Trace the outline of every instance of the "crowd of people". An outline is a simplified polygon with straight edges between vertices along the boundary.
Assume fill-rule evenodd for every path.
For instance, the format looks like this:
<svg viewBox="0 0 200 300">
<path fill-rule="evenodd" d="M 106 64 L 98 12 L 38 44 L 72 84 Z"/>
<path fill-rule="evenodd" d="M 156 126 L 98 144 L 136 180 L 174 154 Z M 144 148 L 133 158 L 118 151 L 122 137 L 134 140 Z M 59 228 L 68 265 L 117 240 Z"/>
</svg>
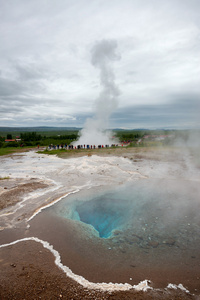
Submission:
<svg viewBox="0 0 200 300">
<path fill-rule="evenodd" d="M 98 148 L 98 149 L 106 147 L 104 148 L 107 148 L 111 146 L 109 145 L 97 145 L 99 146 L 93 145 L 79 145 L 75 146 L 70 144 L 71 145 L 64 144 L 58 145 L 60 144 L 56 145 L 55 145 L 52 144 L 48 146 L 49 150 L 54 149 L 52 150 L 61 149 L 71 150 L 74 149 L 94 149 Z M 117 144 L 112 144 L 111 147 L 115 147 L 119 145 L 118 144 L 116 145 Z"/>
</svg>

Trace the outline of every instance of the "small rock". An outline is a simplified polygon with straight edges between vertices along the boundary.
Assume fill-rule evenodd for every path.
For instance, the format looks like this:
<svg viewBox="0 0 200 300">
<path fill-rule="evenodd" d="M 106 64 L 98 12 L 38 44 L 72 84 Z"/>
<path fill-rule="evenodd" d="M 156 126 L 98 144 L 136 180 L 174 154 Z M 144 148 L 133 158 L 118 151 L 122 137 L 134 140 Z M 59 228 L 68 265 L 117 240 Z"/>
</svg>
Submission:
<svg viewBox="0 0 200 300">
<path fill-rule="evenodd" d="M 11 264 L 10 265 L 10 266 L 15 267 L 17 266 L 13 263 Z"/>
<path fill-rule="evenodd" d="M 169 238 L 165 240 L 164 239 L 163 244 L 168 244 L 166 245 L 173 246 L 175 244 L 175 240 L 173 238 Z"/>
<path fill-rule="evenodd" d="M 118 235 L 122 233 L 120 232 L 122 231 L 116 230 L 114 231 L 114 235 Z"/>
<path fill-rule="evenodd" d="M 150 240 L 148 243 L 149 246 L 155 248 L 157 248 L 159 244 L 157 241 Z"/>
<path fill-rule="evenodd" d="M 126 251 L 122 249 L 121 250 L 122 253 L 126 253 Z"/>
</svg>

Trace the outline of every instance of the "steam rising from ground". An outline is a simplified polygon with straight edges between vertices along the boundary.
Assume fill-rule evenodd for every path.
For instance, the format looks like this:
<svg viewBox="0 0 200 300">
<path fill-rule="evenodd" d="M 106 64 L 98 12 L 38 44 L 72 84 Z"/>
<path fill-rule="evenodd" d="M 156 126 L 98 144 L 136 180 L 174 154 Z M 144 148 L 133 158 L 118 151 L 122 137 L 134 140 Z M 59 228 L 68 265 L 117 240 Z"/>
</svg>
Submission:
<svg viewBox="0 0 200 300">
<path fill-rule="evenodd" d="M 127 183 L 135 189 L 135 199 L 133 203 L 133 211 L 129 210 L 131 223 L 127 225 L 124 231 L 120 230 L 110 239 L 102 239 L 106 244 L 105 252 L 101 253 L 107 255 L 108 259 L 106 263 L 111 263 L 116 269 L 114 274 L 127 277 L 127 268 L 129 269 L 134 260 L 139 262 L 133 276 L 144 274 L 145 278 L 149 270 L 153 273 L 160 268 L 159 282 L 179 282 L 187 286 L 191 282 L 199 295 L 199 281 L 196 274 L 199 274 L 199 243 L 200 217 L 199 213 L 200 177 L 200 166 L 193 153 L 182 147 L 152 148 L 127 148 L 125 152 L 120 152 L 121 157 L 125 154 L 127 158 L 111 156 L 107 157 L 92 156 L 67 159 L 61 159 L 55 156 L 47 156 L 43 154 L 37 154 L 33 151 L 2 158 L 0 166 L 1 176 L 5 178 L 8 174 L 12 177 L 8 181 L 1 180 L 1 198 L 4 193 L 12 191 L 14 186 L 29 181 L 32 176 L 43 182 L 50 182 L 49 188 L 45 190 L 44 195 L 40 189 L 22 200 L 21 205 L 6 208 L 1 213 L 1 228 L 14 228 L 15 231 L 28 221 L 21 216 L 30 216 L 32 211 L 37 211 L 40 206 L 52 203 L 61 196 L 77 190 L 85 190 L 85 195 L 77 195 L 81 201 L 88 201 L 90 194 L 104 191 L 104 186 L 120 186 L 115 191 L 123 209 L 129 198 L 125 197 L 125 192 L 133 196 L 131 188 L 123 187 L 121 197 L 118 192 L 122 188 L 122 183 Z M 52 213 L 49 217 L 48 226 L 44 226 L 45 217 L 40 219 L 42 223 L 38 224 L 40 213 L 36 217 L 31 219 L 31 229 L 37 223 L 38 233 L 45 237 L 39 240 L 40 236 L 34 239 L 43 243 L 47 236 L 51 239 L 53 245 L 57 242 L 60 248 L 60 252 L 66 253 L 65 249 L 69 249 L 68 239 L 63 238 L 66 233 L 61 219 L 59 233 L 60 239 L 58 239 L 58 217 L 53 222 Z M 76 241 L 73 250 L 65 255 L 69 258 L 70 253 L 77 253 L 77 245 L 82 258 L 82 262 L 87 264 L 88 259 L 84 259 L 84 254 L 90 258 L 92 254 L 97 256 L 94 260 L 94 271 L 90 274 L 98 274 L 96 261 L 101 257 L 99 243 L 93 244 L 95 248 L 91 247 L 92 240 L 90 236 L 91 230 L 85 231 L 88 239 Z M 4 230 L 5 242 L 2 237 L 2 243 L 13 241 L 13 235 L 8 236 Z M 68 267 L 73 269 L 68 263 L 67 266 L 62 265 L 63 269 L 71 272 Z M 80 264 L 80 274 L 88 268 Z M 80 277 L 70 272 L 75 280 L 79 281 Z M 48 243 L 44 242 L 53 253 L 54 249 Z M 115 206 L 116 212 L 123 212 L 119 207 Z M 109 267 L 111 277 L 114 273 L 113 268 Z M 107 197 L 110 202 L 114 199 L 110 197 L 110 192 Z M 61 263 L 65 264 L 62 254 L 56 254 L 63 258 Z M 148 267 L 146 275 L 144 272 L 144 266 Z M 86 286 L 93 286 L 88 280 Z M 125 262 L 122 270 L 120 262 Z M 9 185 L 11 190 L 3 189 Z M 71 200 L 67 199 L 68 208 Z M 56 209 L 56 204 L 50 207 Z M 119 253 L 119 255 L 110 255 L 113 253 Z M 61 213 L 65 212 L 61 206 Z M 74 223 L 78 226 L 77 219 Z M 70 226 L 66 229 L 69 233 Z M 43 206 L 43 212 L 47 212 Z M 73 229 L 71 235 L 75 235 Z M 114 154 L 118 153 L 116 148 Z M 60 200 L 57 204 L 61 204 Z M 150 267 L 152 263 L 152 271 Z"/>
<path fill-rule="evenodd" d="M 91 61 L 94 67 L 98 68 L 100 71 L 100 77 L 101 91 L 99 96 L 96 101 L 95 113 L 93 118 L 89 118 L 87 119 L 84 127 L 81 131 L 81 135 L 79 141 L 75 144 L 83 144 L 96 145 L 100 144 L 104 145 L 108 144 L 109 145 L 113 143 L 111 139 L 112 133 L 106 130 L 109 126 L 109 118 L 112 113 L 117 107 L 117 98 L 120 93 L 118 88 L 115 83 L 115 77 L 112 68 L 112 63 L 120 59 L 120 56 L 116 54 L 117 44 L 116 40 L 102 40 L 95 44 L 91 51 Z"/>
</svg>

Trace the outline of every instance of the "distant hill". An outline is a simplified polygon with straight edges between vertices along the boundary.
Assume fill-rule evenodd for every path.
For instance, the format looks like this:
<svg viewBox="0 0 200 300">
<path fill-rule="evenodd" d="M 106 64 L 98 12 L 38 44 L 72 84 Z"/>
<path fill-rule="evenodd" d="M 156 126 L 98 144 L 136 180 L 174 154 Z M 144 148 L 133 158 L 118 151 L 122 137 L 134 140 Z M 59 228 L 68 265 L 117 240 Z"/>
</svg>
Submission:
<svg viewBox="0 0 200 300">
<path fill-rule="evenodd" d="M 44 126 L 41 126 L 37 127 L 0 127 L 0 132 L 40 132 L 57 131 L 78 131 L 82 128 L 72 127 L 52 127 Z"/>
<path fill-rule="evenodd" d="M 134 129 L 119 128 L 115 128 L 111 130 L 116 131 L 147 131 L 151 129 L 141 128 L 134 128 L 136 129 L 132 128 Z"/>
<path fill-rule="evenodd" d="M 54 134 L 58 134 L 63 132 L 64 131 L 79 131 L 83 128 L 77 127 L 62 127 L 39 126 L 35 127 L 0 127 L 0 135 L 4 135 L 10 133 L 18 135 L 21 133 L 30 132 L 50 133 L 51 132 Z M 127 132 L 134 131 L 169 131 L 169 129 L 155 129 L 151 130 L 146 128 L 124 129 L 126 128 L 115 128 L 111 130 L 115 132 Z M 173 130 L 172 128 L 171 131 Z"/>
</svg>

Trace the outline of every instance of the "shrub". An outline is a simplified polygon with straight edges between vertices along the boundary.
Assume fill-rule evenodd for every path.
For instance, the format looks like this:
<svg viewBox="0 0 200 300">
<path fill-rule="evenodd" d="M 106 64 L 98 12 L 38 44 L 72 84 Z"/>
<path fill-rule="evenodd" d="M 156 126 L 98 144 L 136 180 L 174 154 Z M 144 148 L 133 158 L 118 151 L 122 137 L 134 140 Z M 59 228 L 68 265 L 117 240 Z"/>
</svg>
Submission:
<svg viewBox="0 0 200 300">
<path fill-rule="evenodd" d="M 3 147 L 7 148 L 8 147 L 18 147 L 19 145 L 19 143 L 15 142 L 6 142 L 8 143 L 4 143 Z"/>
</svg>

